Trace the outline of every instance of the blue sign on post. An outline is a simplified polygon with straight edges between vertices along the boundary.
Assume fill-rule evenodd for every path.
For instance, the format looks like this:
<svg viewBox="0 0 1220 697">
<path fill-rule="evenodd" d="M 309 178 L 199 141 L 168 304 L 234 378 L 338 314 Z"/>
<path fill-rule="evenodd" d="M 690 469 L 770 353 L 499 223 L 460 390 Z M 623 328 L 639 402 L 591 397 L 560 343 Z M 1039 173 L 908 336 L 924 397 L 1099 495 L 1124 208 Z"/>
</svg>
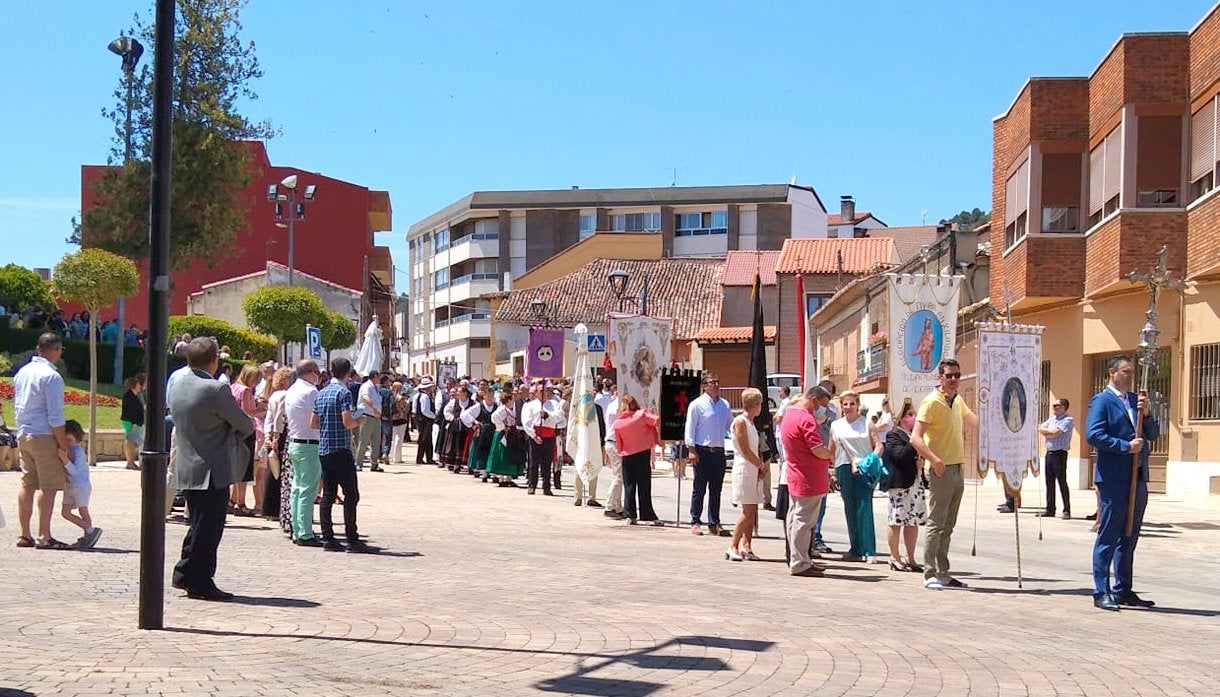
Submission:
<svg viewBox="0 0 1220 697">
<path fill-rule="evenodd" d="M 307 353 L 310 359 L 322 359 L 322 347 L 321 330 L 320 328 L 307 325 L 306 334 Z"/>
<path fill-rule="evenodd" d="M 587 334 L 587 350 L 592 353 L 603 353 L 606 349 L 606 337 L 602 334 Z"/>
</svg>

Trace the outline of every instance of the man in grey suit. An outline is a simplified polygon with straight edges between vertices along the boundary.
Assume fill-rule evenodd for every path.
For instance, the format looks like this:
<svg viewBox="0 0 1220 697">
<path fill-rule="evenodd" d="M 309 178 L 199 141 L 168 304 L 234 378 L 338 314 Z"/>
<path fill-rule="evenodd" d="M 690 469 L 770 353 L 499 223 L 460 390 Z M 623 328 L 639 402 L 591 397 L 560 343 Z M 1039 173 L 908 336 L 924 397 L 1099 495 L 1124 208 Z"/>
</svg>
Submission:
<svg viewBox="0 0 1220 697">
<path fill-rule="evenodd" d="M 233 398 L 228 387 L 212 378 L 218 368 L 218 346 L 213 338 L 196 338 L 189 343 L 186 350 L 189 372 L 173 382 L 168 391 L 167 400 L 174 418 L 176 442 L 176 488 L 181 491 L 187 503 L 189 528 L 183 542 L 181 559 L 174 567 L 173 586 L 186 591 L 189 598 L 217 601 L 231 600 L 234 596 L 217 588 L 213 580 L 217 563 L 217 550 L 225 525 L 230 485 L 239 479 L 249 455 L 244 440 L 254 432 L 253 422 Z"/>
</svg>

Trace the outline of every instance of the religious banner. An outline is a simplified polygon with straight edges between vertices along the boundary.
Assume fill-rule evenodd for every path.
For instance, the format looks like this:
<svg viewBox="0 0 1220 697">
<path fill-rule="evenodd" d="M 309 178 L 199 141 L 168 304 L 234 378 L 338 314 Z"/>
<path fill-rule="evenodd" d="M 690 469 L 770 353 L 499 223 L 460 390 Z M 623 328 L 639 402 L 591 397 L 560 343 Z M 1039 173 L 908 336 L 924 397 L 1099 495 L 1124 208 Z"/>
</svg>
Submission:
<svg viewBox="0 0 1220 697">
<path fill-rule="evenodd" d="M 661 379 L 661 369 L 670 364 L 671 358 L 673 330 L 673 320 L 669 318 L 660 318 L 637 315 L 610 314 L 609 324 L 611 337 L 610 341 L 614 356 L 613 361 L 617 368 L 619 395 L 630 394 L 638 400 L 641 407 L 659 413 Z"/>
<path fill-rule="evenodd" d="M 573 389 L 567 417 L 567 432 L 566 451 L 572 457 L 575 472 L 587 486 L 593 478 L 597 476 L 603 465 L 602 454 L 602 440 L 599 428 L 594 394 L 595 390 L 592 375 L 589 369 L 588 330 L 585 324 L 578 324 L 574 329 L 576 340 L 576 350 Z"/>
<path fill-rule="evenodd" d="M 979 323 L 978 328 L 978 359 L 977 384 L 979 428 L 979 454 L 978 469 L 981 477 L 991 470 L 996 471 L 1008 493 L 1013 496 L 1020 491 L 1022 480 L 1028 470 L 1037 475 L 1039 471 L 1038 445 L 1040 372 L 1042 356 L 1041 337 L 1044 327 L 1001 323 Z"/>
<path fill-rule="evenodd" d="M 564 376 L 563 364 L 564 352 L 564 329 L 557 328 L 530 327 L 527 351 L 527 376 L 531 378 L 559 378 Z"/>
<path fill-rule="evenodd" d="M 458 367 L 456 363 L 446 362 L 438 363 L 437 370 L 437 385 L 446 386 L 452 381 L 457 381 L 458 377 Z"/>
<path fill-rule="evenodd" d="M 890 402 L 897 414 L 906 399 L 918 405 L 924 396 L 938 386 L 937 367 L 942 358 L 954 358 L 956 324 L 961 276 L 910 274 L 887 274 L 889 289 L 889 350 L 887 358 Z"/>
<path fill-rule="evenodd" d="M 660 420 L 659 427 L 661 439 L 667 441 L 684 439 L 687 406 L 700 395 L 702 373 L 694 370 L 664 369 L 661 376 L 661 390 L 659 416 Z"/>
</svg>

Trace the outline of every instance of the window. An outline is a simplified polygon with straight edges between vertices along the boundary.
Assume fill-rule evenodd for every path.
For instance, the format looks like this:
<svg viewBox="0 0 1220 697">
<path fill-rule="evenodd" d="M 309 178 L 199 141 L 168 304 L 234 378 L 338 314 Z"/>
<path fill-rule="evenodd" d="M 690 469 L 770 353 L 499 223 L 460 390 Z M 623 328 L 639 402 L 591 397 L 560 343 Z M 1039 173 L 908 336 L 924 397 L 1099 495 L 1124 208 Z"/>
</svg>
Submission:
<svg viewBox="0 0 1220 697">
<path fill-rule="evenodd" d="M 807 294 L 805 299 L 806 305 L 806 317 L 812 316 L 813 314 L 830 300 L 831 296 L 827 294 L 819 295 L 813 295 Z"/>
<path fill-rule="evenodd" d="M 1190 376 L 1189 419 L 1194 420 L 1220 420 L 1220 343 L 1191 346 L 1190 353 Z"/>
<path fill-rule="evenodd" d="M 499 233 L 499 218 L 484 218 L 476 221 L 473 235 L 474 239 L 482 239 L 487 240 L 494 239 L 498 239 Z"/>
<path fill-rule="evenodd" d="M 596 232 L 597 222 L 597 216 L 594 212 L 593 214 L 581 214 L 579 220 L 580 224 L 579 233 L 579 239 L 585 239 Z"/>
<path fill-rule="evenodd" d="M 411 288 L 412 290 L 411 294 L 417 298 L 423 295 L 423 276 L 418 276 L 420 277 L 413 278 Z"/>
<path fill-rule="evenodd" d="M 649 231 L 660 231 L 660 213 L 635 213 L 633 214 L 616 214 L 611 216 L 611 230 L 622 232 Z"/>
<path fill-rule="evenodd" d="M 1179 207 L 1181 199 L 1180 193 L 1183 151 L 1183 119 L 1179 116 L 1138 116 L 1135 123 L 1137 131 L 1135 159 L 1135 185 L 1136 193 L 1135 208 Z"/>
<path fill-rule="evenodd" d="M 1006 184 L 1005 223 L 1005 234 L 1006 248 L 1012 246 L 1024 238 L 1027 232 L 1027 225 L 1029 200 L 1030 166 L 1028 157 L 1008 179 Z"/>
<path fill-rule="evenodd" d="M 435 235 L 435 251 L 438 253 L 449 248 L 450 244 L 450 229 L 439 230 Z"/>
<path fill-rule="evenodd" d="M 1078 207 L 1072 206 L 1066 206 L 1054 207 L 1043 207 L 1042 232 L 1079 232 Z"/>
<path fill-rule="evenodd" d="M 1121 137 L 1123 129 L 1121 124 L 1090 152 L 1089 193 L 1089 227 L 1094 226 L 1104 218 L 1117 210 L 1119 206 L 1122 159 L 1122 150 Z"/>
<path fill-rule="evenodd" d="M 1137 207 L 1143 208 L 1150 207 L 1174 207 L 1178 206 L 1178 191 L 1175 189 L 1160 189 L 1162 190 L 1140 191 L 1137 192 Z"/>
<path fill-rule="evenodd" d="M 1220 157 L 1217 152 L 1216 133 L 1217 98 L 1213 98 L 1191 117 L 1191 141 L 1190 160 L 1191 200 L 1197 199 L 1214 187 L 1216 165 Z"/>
<path fill-rule="evenodd" d="M 727 226 L 728 220 L 727 211 L 710 211 L 706 212 L 680 213 L 675 215 L 675 236 L 699 236 L 719 234 L 727 234 Z"/>
<path fill-rule="evenodd" d="M 436 271 L 433 275 L 433 290 L 440 290 L 448 287 L 450 279 L 450 270 L 447 268 Z"/>
</svg>

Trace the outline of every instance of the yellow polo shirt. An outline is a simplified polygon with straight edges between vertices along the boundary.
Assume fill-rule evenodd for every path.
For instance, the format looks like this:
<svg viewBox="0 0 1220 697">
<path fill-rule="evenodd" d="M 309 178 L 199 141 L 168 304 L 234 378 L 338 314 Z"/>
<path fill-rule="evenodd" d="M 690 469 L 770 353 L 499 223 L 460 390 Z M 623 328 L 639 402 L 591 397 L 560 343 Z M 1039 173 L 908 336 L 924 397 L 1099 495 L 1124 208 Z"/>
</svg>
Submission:
<svg viewBox="0 0 1220 697">
<path fill-rule="evenodd" d="M 963 423 L 964 417 L 969 411 L 964 398 L 959 394 L 950 406 L 947 396 L 938 389 L 935 389 L 922 400 L 917 413 L 917 420 L 924 425 L 924 437 L 926 445 L 947 465 L 959 465 L 965 463 L 964 450 Z"/>
</svg>

